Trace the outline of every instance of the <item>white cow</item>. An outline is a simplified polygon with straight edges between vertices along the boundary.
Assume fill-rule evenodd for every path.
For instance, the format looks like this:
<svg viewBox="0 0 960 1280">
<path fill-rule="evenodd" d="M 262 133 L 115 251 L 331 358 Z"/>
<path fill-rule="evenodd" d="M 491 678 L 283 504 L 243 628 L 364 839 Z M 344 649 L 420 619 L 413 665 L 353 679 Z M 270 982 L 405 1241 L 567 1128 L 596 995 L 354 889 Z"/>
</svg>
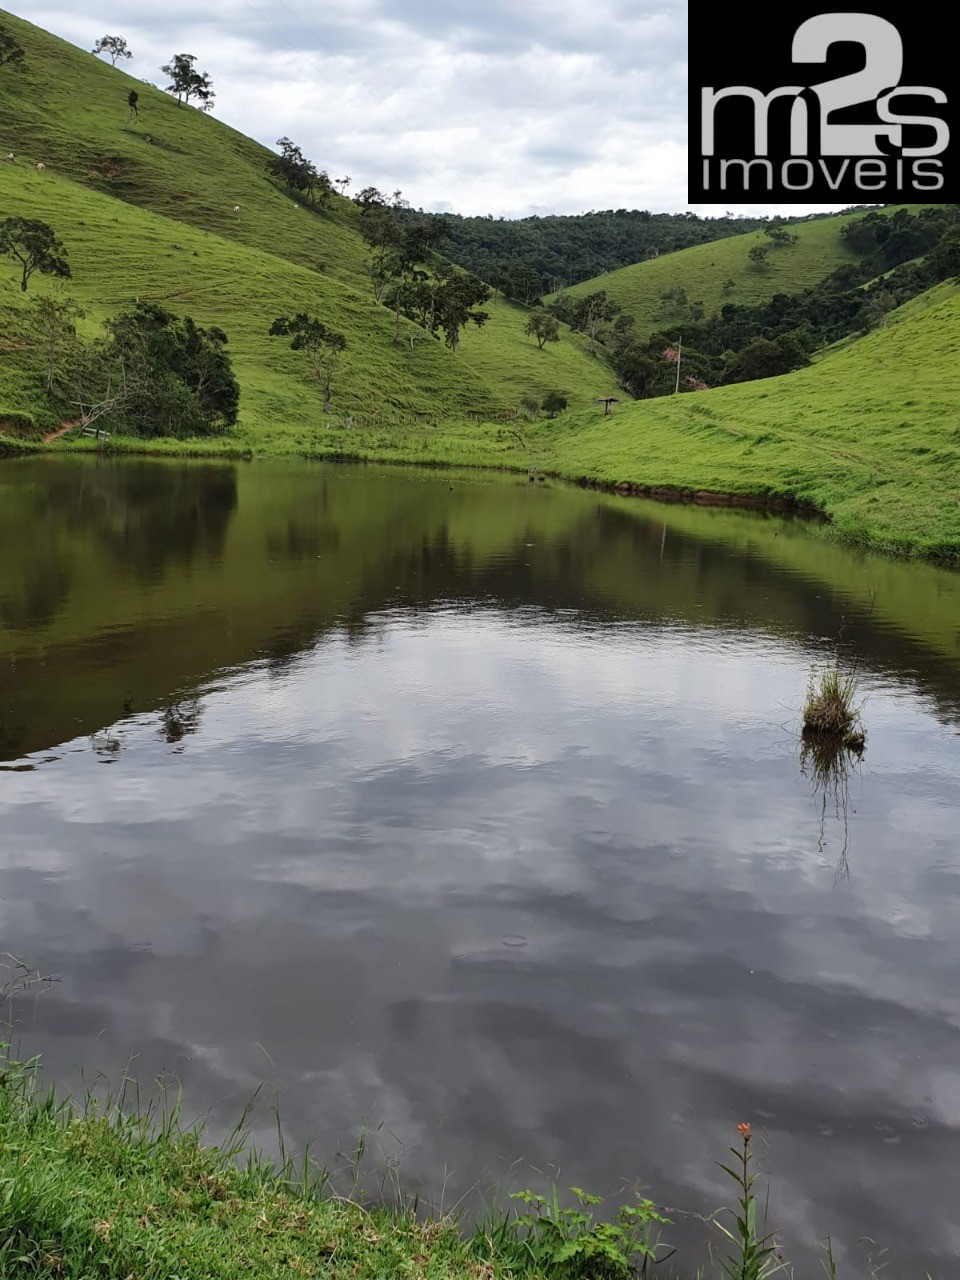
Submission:
<svg viewBox="0 0 960 1280">
<path fill-rule="evenodd" d="M 44 172 L 46 165 L 42 162 L 37 162 L 36 168 L 38 172 Z"/>
</svg>

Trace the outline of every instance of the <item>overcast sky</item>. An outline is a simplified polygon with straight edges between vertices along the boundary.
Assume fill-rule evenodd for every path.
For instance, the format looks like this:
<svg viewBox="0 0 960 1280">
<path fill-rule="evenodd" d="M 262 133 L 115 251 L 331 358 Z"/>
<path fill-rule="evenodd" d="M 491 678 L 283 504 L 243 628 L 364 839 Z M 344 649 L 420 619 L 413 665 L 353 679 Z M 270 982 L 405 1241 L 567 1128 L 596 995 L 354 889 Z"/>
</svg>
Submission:
<svg viewBox="0 0 960 1280">
<path fill-rule="evenodd" d="M 400 188 L 415 207 L 507 216 L 626 207 L 677 211 L 686 205 L 686 0 L 335 0 L 58 0 L 19 0 L 17 13 L 88 49 L 105 32 L 125 35 L 135 55 L 125 69 L 154 84 L 163 82 L 158 67 L 176 52 L 193 52 L 215 83 L 217 116 L 268 145 L 287 134 L 335 178 L 348 173 L 358 185 Z M 800 213 L 801 207 L 767 205 L 738 208 Z M 693 206 L 705 214 L 723 212 L 716 206 Z"/>
</svg>

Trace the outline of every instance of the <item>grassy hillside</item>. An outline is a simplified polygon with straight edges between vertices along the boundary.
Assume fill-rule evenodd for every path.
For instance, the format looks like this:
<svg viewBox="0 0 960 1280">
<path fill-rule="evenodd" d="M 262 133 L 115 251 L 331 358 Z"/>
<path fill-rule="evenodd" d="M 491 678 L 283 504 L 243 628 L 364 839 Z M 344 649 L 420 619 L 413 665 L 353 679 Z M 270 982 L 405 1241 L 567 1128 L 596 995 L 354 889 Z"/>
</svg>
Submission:
<svg viewBox="0 0 960 1280">
<path fill-rule="evenodd" d="M 892 549 L 960 559 L 960 289 L 948 284 L 911 303 L 882 329 L 825 357 L 815 365 L 786 376 L 690 394 L 622 405 L 606 419 L 598 409 L 571 415 L 539 429 L 538 444 L 559 474 L 605 481 L 741 494 L 786 495 L 815 504 L 830 515 L 838 531 L 851 538 Z"/>
<path fill-rule="evenodd" d="M 642 403 L 625 402 L 605 419 L 592 401 L 615 390 L 611 371 L 570 331 L 542 352 L 523 333 L 528 311 L 503 299 L 489 303 L 489 324 L 466 332 L 456 355 L 409 324 L 402 347 L 391 344 L 392 317 L 370 297 L 356 207 L 337 197 L 323 214 L 301 207 L 267 177 L 265 148 L 19 19 L 1 16 L 27 50 L 28 74 L 0 76 L 0 135 L 16 160 L 0 162 L 0 216 L 18 214 L 50 222 L 69 248 L 74 277 L 67 288 L 88 310 L 84 325 L 91 336 L 107 316 L 139 297 L 225 328 L 242 390 L 241 423 L 213 450 L 523 467 L 611 483 L 793 497 L 814 503 L 831 516 L 839 533 L 879 546 L 955 559 L 960 555 L 960 418 L 960 298 L 949 285 L 916 299 L 871 337 L 830 350 L 810 368 L 783 378 Z M 761 234 L 734 237 L 661 257 L 573 288 L 573 294 L 603 287 L 649 327 L 662 307 L 658 293 L 679 286 L 710 310 L 725 301 L 751 302 L 812 283 L 847 259 L 840 231 L 851 215 L 800 224 L 797 245 L 771 248 L 768 271 L 750 270 L 746 254 Z M 17 287 L 13 262 L 0 261 L 0 431 L 22 432 L 24 413 L 49 430 L 57 420 L 21 349 L 27 302 L 50 283 L 35 277 L 25 298 Z M 266 331 L 276 314 L 311 309 L 346 334 L 348 346 L 328 417 L 299 357 Z M 566 393 L 573 411 L 553 422 L 501 424 L 525 394 L 552 389 Z M 141 96 L 141 120 L 126 127 L 126 96 L 134 84 Z"/>
<path fill-rule="evenodd" d="M 0 12 L 0 16 L 26 50 L 28 72 L 0 76 L 0 135 L 16 159 L 0 171 L 0 216 L 35 217 L 51 224 L 68 247 L 74 278 L 68 289 L 88 310 L 90 332 L 109 314 L 138 297 L 222 326 L 228 332 L 242 391 L 243 433 L 278 433 L 315 444 L 321 402 L 298 357 L 265 334 L 274 316 L 302 307 L 316 312 L 347 336 L 348 345 L 334 410 L 372 423 L 499 415 L 528 391 L 566 390 L 572 403 L 584 405 L 613 386 L 608 370 L 586 354 L 584 340 L 565 330 L 562 341 L 545 354 L 523 332 L 527 312 L 518 306 L 496 305 L 484 330 L 469 333 L 456 356 L 409 325 L 419 342 L 394 347 L 389 313 L 372 302 L 354 205 L 337 197 L 322 215 L 300 205 L 271 182 L 264 168 L 271 153 L 234 130 L 21 20 Z M 0 414 L 31 411 L 45 428 L 54 425 L 15 351 L 0 360 Z M 50 284 L 35 276 L 25 300 L 16 286 L 15 263 L 0 261 L 0 316 L 5 334 L 22 330 L 22 305 Z M 140 95 L 140 119 L 128 128 L 126 97 L 134 86 Z"/>
<path fill-rule="evenodd" d="M 683 288 L 690 302 L 702 301 L 708 316 L 725 304 L 754 305 L 767 301 L 778 293 L 794 293 L 817 283 L 841 265 L 858 260 L 847 248 L 840 234 L 842 227 L 861 214 L 850 214 L 793 225 L 788 229 L 798 237 L 797 244 L 771 247 L 764 270 L 755 270 L 747 256 L 752 247 L 772 243 L 762 231 L 731 237 L 625 267 L 564 290 L 572 299 L 602 289 L 621 309 L 635 318 L 640 332 L 673 325 L 682 318 L 682 312 L 664 305 L 659 295 L 668 289 Z"/>
</svg>

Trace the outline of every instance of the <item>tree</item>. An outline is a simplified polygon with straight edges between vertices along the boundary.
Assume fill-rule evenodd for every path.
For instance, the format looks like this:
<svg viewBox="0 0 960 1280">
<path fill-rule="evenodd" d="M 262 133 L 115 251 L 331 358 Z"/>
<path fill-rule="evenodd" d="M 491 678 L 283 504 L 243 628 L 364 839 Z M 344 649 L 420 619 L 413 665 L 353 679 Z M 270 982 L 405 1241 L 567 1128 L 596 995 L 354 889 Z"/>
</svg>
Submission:
<svg viewBox="0 0 960 1280">
<path fill-rule="evenodd" d="M 156 304 L 140 302 L 104 323 L 105 338 L 89 344 L 76 343 L 70 361 L 71 403 L 75 405 L 84 426 L 102 419 L 117 431 L 142 437 L 206 435 L 236 423 L 240 390 L 226 350 L 228 337 L 218 328 L 201 329 L 190 317 L 179 318 Z"/>
<path fill-rule="evenodd" d="M 106 54 L 110 58 L 112 66 L 116 66 L 118 59 L 129 59 L 133 56 L 124 37 L 113 35 L 104 35 L 97 40 L 92 51 L 94 55 Z"/>
<path fill-rule="evenodd" d="M 369 186 L 358 192 L 353 198 L 353 202 L 359 206 L 363 211 L 373 206 L 386 206 L 388 202 L 385 196 L 375 187 Z"/>
<path fill-rule="evenodd" d="M 15 71 L 24 72 L 26 68 L 25 53 L 23 49 L 16 40 L 3 25 L 0 25 L 0 70 L 5 66 L 9 66 Z"/>
<path fill-rule="evenodd" d="M 749 249 L 747 257 L 753 270 L 759 272 L 768 269 L 767 256 L 772 246 L 768 244 L 758 244 Z"/>
<path fill-rule="evenodd" d="M 317 317 L 301 312 L 292 317 L 278 317 L 271 326 L 269 332 L 271 336 L 288 336 L 292 338 L 290 345 L 293 350 L 303 352 L 309 361 L 313 375 L 322 389 L 324 412 L 329 411 L 331 399 L 331 384 L 347 344 L 344 336 L 328 327 Z"/>
<path fill-rule="evenodd" d="M 504 295 L 529 306 L 541 306 L 542 280 L 539 271 L 525 265 L 513 263 L 501 263 L 492 270 L 497 279 L 500 290 Z"/>
<path fill-rule="evenodd" d="M 438 325 L 439 283 L 437 278 L 431 287 L 429 274 L 420 267 L 443 240 L 446 227 L 444 218 L 436 215 L 414 218 L 403 214 L 396 200 L 400 193 L 396 193 L 393 209 L 387 213 L 389 223 L 383 220 L 382 213 L 376 215 L 385 235 L 393 235 L 381 258 L 383 275 L 394 284 L 387 299 L 395 314 L 394 343 L 400 344 L 400 314 L 415 318 L 430 332 L 436 333 Z M 388 225 L 393 227 L 392 233 L 388 232 Z M 371 216 L 372 209 L 365 216 Z"/>
<path fill-rule="evenodd" d="M 436 271 L 434 278 L 436 282 L 435 301 L 431 331 L 443 330 L 446 344 L 453 352 L 458 348 L 461 330 L 470 322 L 481 328 L 490 316 L 487 312 L 473 309 L 489 299 L 490 289 L 484 282 L 448 264 L 442 264 Z"/>
<path fill-rule="evenodd" d="M 373 289 L 374 300 L 379 303 L 383 300 L 384 292 L 395 274 L 399 264 L 394 260 L 396 251 L 403 237 L 403 227 L 396 214 L 383 204 L 371 202 L 364 207 L 360 222 L 360 234 L 371 251 L 368 263 L 368 269 Z"/>
<path fill-rule="evenodd" d="M 67 278 L 72 275 L 66 259 L 67 251 L 52 229 L 43 222 L 15 217 L 11 217 L 0 222 L 0 254 L 11 256 L 19 262 L 22 269 L 21 290 L 26 292 L 29 278 L 37 271 L 44 274 Z"/>
<path fill-rule="evenodd" d="M 796 234 L 789 232 L 785 227 L 770 224 L 764 227 L 764 234 L 767 235 L 773 244 L 786 247 L 797 243 L 799 238 Z"/>
<path fill-rule="evenodd" d="M 868 294 L 865 310 L 867 327 L 872 328 L 884 328 L 887 314 L 896 307 L 897 303 L 893 293 L 883 289 L 877 289 Z"/>
<path fill-rule="evenodd" d="M 227 336 L 219 327 L 201 328 L 189 317 L 180 318 L 156 304 L 140 302 L 105 323 L 109 339 L 102 353 L 103 368 L 109 381 L 122 388 L 109 414 L 131 434 L 146 436 L 174 435 L 179 437 L 204 434 L 236 424 L 240 392 L 227 351 Z"/>
<path fill-rule="evenodd" d="M 171 83 L 165 87 L 165 91 L 176 95 L 178 103 L 185 102 L 189 105 L 190 98 L 196 98 L 204 111 L 211 110 L 215 96 L 212 86 L 212 81 L 207 73 L 200 73 L 195 70 L 196 56 L 186 54 L 176 54 L 170 63 L 160 68 L 163 73 L 170 77 Z"/>
<path fill-rule="evenodd" d="M 930 253 L 928 260 L 938 279 L 942 280 L 952 277 L 960 277 L 960 227 L 954 226 L 943 235 Z"/>
<path fill-rule="evenodd" d="M 268 170 L 281 180 L 288 189 L 304 196 L 313 204 L 326 204 L 333 192 L 333 185 L 326 171 L 318 170 L 316 166 L 304 156 L 303 151 L 286 136 L 277 140 L 277 145 L 281 150 L 280 155 L 272 159 L 268 165 Z"/>
<path fill-rule="evenodd" d="M 559 342 L 560 338 L 559 324 L 556 318 L 549 312 L 543 309 L 539 309 L 530 317 L 525 328 L 525 333 L 536 337 L 539 349 L 543 350 L 546 342 Z"/>
<path fill-rule="evenodd" d="M 552 418 L 567 408 L 568 402 L 564 394 L 556 390 L 552 390 L 544 397 L 541 408 Z"/>
<path fill-rule="evenodd" d="M 138 105 L 139 99 L 139 93 L 135 90 L 131 89 L 127 96 L 128 110 L 128 123 L 139 117 L 139 109 Z"/>
<path fill-rule="evenodd" d="M 590 353 L 595 356 L 595 341 L 603 324 L 613 319 L 619 313 L 619 308 L 615 303 L 608 299 L 605 291 L 601 290 L 578 299 L 573 309 L 571 326 L 586 333 L 590 341 Z"/>
<path fill-rule="evenodd" d="M 54 390 L 63 356 L 76 344 L 76 322 L 86 314 L 73 299 L 48 295 L 40 295 L 31 306 L 31 317 L 43 358 L 46 390 L 50 392 Z"/>
</svg>

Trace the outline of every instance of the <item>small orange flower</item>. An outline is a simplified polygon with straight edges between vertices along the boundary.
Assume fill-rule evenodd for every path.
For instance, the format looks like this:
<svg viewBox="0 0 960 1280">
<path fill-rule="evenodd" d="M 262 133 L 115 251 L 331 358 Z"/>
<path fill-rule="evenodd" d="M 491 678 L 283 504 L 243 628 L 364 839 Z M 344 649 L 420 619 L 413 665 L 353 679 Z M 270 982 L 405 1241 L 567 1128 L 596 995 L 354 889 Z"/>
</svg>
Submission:
<svg viewBox="0 0 960 1280">
<path fill-rule="evenodd" d="M 741 1123 L 736 1126 L 738 1131 L 745 1141 L 749 1141 L 751 1136 L 751 1125 L 748 1123 Z"/>
</svg>

